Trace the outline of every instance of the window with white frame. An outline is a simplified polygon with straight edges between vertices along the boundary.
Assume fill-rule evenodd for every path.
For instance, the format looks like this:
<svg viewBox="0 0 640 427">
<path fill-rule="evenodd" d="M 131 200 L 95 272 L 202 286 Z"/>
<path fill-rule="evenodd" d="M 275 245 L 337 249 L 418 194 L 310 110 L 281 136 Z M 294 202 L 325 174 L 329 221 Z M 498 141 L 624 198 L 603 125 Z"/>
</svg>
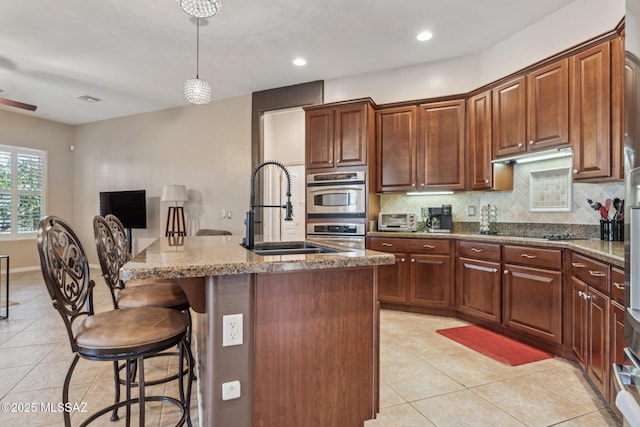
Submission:
<svg viewBox="0 0 640 427">
<path fill-rule="evenodd" d="M 0 145 L 0 239 L 17 239 L 34 237 L 40 220 L 43 216 L 45 211 L 46 165 L 46 151 Z"/>
</svg>

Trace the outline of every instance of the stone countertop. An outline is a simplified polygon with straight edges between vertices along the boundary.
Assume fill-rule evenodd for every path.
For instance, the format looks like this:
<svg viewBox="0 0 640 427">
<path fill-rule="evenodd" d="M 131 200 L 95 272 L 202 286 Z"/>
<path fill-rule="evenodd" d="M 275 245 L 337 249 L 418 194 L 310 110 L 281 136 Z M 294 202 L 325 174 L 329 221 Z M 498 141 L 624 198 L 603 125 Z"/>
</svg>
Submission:
<svg viewBox="0 0 640 427">
<path fill-rule="evenodd" d="M 228 275 L 251 273 L 261 273 L 318 269 L 360 267 L 388 264 L 392 264 L 396 261 L 393 255 L 375 251 L 346 248 L 345 252 L 314 254 L 261 256 L 247 250 L 240 245 L 243 236 L 233 235 L 231 236 L 211 236 L 185 237 L 182 245 L 170 245 L 170 238 L 163 237 L 158 239 L 121 268 L 121 278 L 126 281 L 137 279 L 162 278 L 166 279 Z M 322 246 L 337 248 L 335 246 L 322 243 Z"/>
<path fill-rule="evenodd" d="M 387 232 L 377 231 L 367 233 L 368 237 L 438 239 L 451 239 L 492 243 L 513 244 L 543 247 L 565 249 L 570 249 L 598 260 L 606 262 L 619 267 L 624 268 L 624 242 L 619 242 L 583 239 L 569 240 L 550 240 L 539 238 L 520 237 L 501 235 L 485 235 L 477 233 L 440 233 L 418 232 Z"/>
</svg>

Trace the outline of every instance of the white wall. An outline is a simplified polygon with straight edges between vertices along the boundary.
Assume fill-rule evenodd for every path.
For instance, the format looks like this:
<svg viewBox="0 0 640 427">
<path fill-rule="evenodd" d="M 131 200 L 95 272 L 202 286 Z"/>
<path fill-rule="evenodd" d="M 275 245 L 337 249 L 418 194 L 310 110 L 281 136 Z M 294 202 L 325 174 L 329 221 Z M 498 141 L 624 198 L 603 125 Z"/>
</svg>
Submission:
<svg viewBox="0 0 640 427">
<path fill-rule="evenodd" d="M 98 192 L 103 191 L 145 189 L 147 193 L 147 230 L 133 230 L 134 252 L 156 237 L 164 235 L 168 204 L 159 202 L 163 186 L 167 184 L 185 184 L 191 200 L 185 204 L 185 213 L 191 226 L 188 234 L 194 234 L 198 228 L 214 228 L 231 230 L 234 234 L 244 232 L 243 219 L 249 203 L 249 185 L 251 169 L 250 139 L 251 95 L 213 102 L 204 106 L 190 106 L 131 116 L 77 126 L 75 135 L 74 172 L 73 192 L 76 196 L 73 212 L 80 238 L 87 242 L 93 242 L 92 217 L 99 213 Z M 232 211 L 232 219 L 221 219 L 221 209 Z M 95 257 L 95 248 L 91 244 L 91 250 L 84 248 L 89 255 Z M 189 218 L 199 220 L 194 223 Z"/>
<path fill-rule="evenodd" d="M 625 14 L 625 0 L 576 0 L 563 8 L 539 21 L 493 47 L 482 54 L 480 79 L 483 85 L 493 81 L 561 51 L 581 43 L 593 37 L 611 30 L 615 28 Z"/>
<path fill-rule="evenodd" d="M 625 12 L 625 0 L 576 0 L 572 3 L 480 54 L 443 61 L 325 81 L 325 102 L 331 102 L 366 97 L 370 97 L 379 104 L 425 98 L 429 98 L 467 92 L 516 71 L 545 58 L 601 34 L 614 29 L 623 17 Z"/>
<path fill-rule="evenodd" d="M 0 144 L 16 146 L 43 150 L 47 152 L 47 179 L 48 183 L 46 201 L 47 214 L 54 214 L 71 221 L 72 217 L 74 199 L 73 184 L 73 154 L 68 148 L 73 142 L 73 127 L 55 122 L 30 117 L 25 114 L 19 114 L 0 110 Z M 0 241 L 0 253 L 10 255 L 11 270 L 39 266 L 35 238 L 19 240 Z"/>
</svg>

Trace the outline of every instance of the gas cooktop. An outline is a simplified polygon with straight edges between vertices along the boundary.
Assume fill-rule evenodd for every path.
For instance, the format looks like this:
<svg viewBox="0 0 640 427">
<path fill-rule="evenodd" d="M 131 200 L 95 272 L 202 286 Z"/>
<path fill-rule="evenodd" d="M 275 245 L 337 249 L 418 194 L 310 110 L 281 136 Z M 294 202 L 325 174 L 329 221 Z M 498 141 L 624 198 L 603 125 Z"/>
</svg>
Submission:
<svg viewBox="0 0 640 427">
<path fill-rule="evenodd" d="M 564 234 L 547 234 L 543 236 L 544 239 L 549 240 L 583 240 L 586 238 L 582 237 L 577 237 L 575 236 L 571 233 L 566 233 Z"/>
</svg>

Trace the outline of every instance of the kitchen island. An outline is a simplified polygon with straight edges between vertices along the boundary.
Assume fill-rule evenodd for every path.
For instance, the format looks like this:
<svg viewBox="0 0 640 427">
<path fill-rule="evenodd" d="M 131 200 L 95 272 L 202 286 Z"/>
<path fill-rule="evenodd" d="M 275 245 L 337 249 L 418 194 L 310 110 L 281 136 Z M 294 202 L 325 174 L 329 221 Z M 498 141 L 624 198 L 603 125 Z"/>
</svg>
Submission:
<svg viewBox="0 0 640 427">
<path fill-rule="evenodd" d="M 378 410 L 378 362 L 379 336 L 377 290 L 377 265 L 395 263 L 392 255 L 366 250 L 349 249 L 344 252 L 297 255 L 260 256 L 240 246 L 240 236 L 202 236 L 180 239 L 160 238 L 125 265 L 121 272 L 123 280 L 154 278 L 179 279 L 192 307 L 198 366 L 198 389 L 201 425 L 209 427 L 226 426 L 292 426 L 319 425 L 361 426 L 365 420 L 374 418 Z M 241 314 L 241 345 L 223 346 L 223 316 Z M 240 398 L 223 398 L 223 384 L 240 381 Z"/>
</svg>

